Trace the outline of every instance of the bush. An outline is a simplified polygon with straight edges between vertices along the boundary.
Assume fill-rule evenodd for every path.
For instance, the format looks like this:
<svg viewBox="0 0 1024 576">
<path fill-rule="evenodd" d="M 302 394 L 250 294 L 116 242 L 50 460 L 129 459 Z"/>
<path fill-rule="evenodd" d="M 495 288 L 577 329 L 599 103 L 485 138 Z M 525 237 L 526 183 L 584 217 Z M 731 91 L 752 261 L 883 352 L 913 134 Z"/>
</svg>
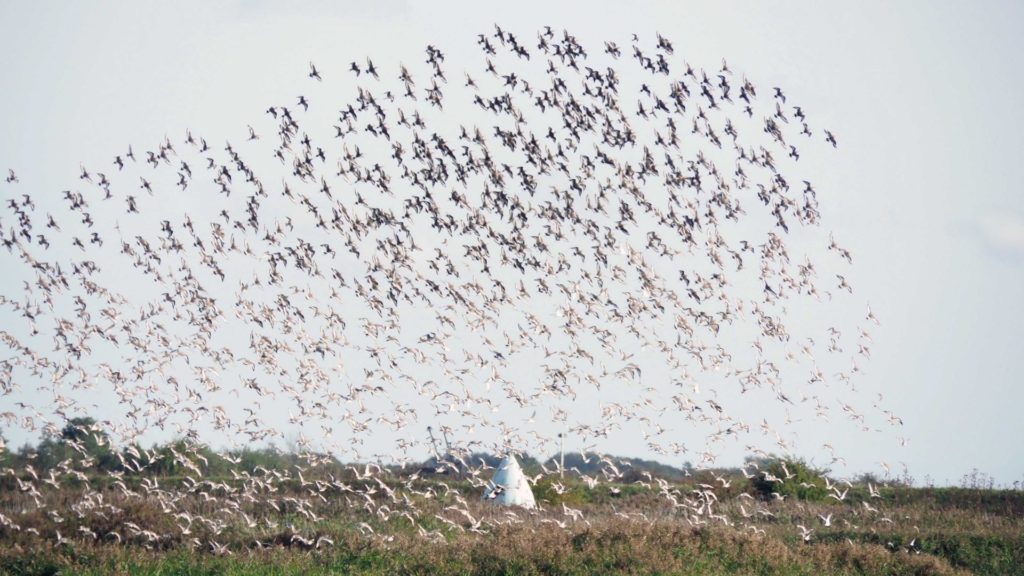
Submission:
<svg viewBox="0 0 1024 576">
<path fill-rule="evenodd" d="M 750 480 L 750 484 L 756 493 L 767 499 L 772 498 L 774 493 L 804 501 L 822 502 L 827 499 L 829 492 L 826 487 L 824 476 L 824 472 L 812 468 L 802 460 L 784 459 L 773 459 L 760 462 L 760 471 Z"/>
</svg>

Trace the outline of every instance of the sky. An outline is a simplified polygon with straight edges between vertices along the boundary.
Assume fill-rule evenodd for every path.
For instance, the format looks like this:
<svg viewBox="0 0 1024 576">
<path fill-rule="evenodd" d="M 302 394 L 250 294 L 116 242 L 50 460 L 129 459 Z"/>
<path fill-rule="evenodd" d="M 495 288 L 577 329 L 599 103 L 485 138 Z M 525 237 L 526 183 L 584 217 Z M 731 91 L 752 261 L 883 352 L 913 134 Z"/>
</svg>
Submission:
<svg viewBox="0 0 1024 576">
<path fill-rule="evenodd" d="M 863 470 L 882 460 L 903 462 L 919 481 L 954 482 L 975 468 L 1007 484 L 1024 478 L 1024 419 L 1020 414 L 1024 393 L 1018 365 L 1024 354 L 1024 179 L 1024 111 L 1018 102 L 1024 83 L 1016 58 L 1024 49 L 1018 23 L 1024 21 L 1024 5 L 1017 2 L 865 2 L 839 6 L 816 2 L 655 2 L 505 3 L 484 7 L 477 3 L 315 2 L 286 6 L 270 2 L 174 3 L 125 2 L 85 3 L 6 2 L 0 8 L 0 169 L 13 168 L 41 194 L 57 194 L 77 178 L 79 164 L 100 165 L 131 143 L 154 142 L 197 126 L 206 134 L 238 135 L 268 102 L 293 99 L 312 59 L 325 74 L 341 74 L 349 62 L 370 54 L 380 61 L 419 60 L 426 44 L 473 51 L 475 34 L 497 23 L 527 39 L 543 25 L 570 29 L 584 41 L 627 40 L 632 33 L 666 35 L 688 61 L 714 67 L 723 59 L 764 83 L 787 87 L 836 133 L 840 148 L 816 182 L 824 220 L 855 256 L 851 276 L 860 299 L 869 303 L 883 324 L 873 332 L 872 358 L 865 368 L 864 389 L 884 394 L 887 406 L 903 417 L 907 446 L 898 450 L 853 441 L 845 452 Z M 0 411 L 11 409 L 11 398 L 0 398 Z M 823 437 L 837 433 L 822 425 Z"/>
</svg>

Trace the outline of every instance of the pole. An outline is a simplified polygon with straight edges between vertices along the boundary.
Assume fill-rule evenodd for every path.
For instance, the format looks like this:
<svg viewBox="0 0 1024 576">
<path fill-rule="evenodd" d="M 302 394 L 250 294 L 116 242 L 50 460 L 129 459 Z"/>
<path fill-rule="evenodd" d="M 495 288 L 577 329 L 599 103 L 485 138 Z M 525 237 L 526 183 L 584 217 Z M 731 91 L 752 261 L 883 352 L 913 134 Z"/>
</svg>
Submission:
<svg viewBox="0 0 1024 576">
<path fill-rule="evenodd" d="M 441 430 L 446 446 L 446 453 L 445 458 L 446 462 L 450 462 L 455 469 L 457 478 L 461 479 L 461 473 L 462 471 L 461 466 L 458 462 L 452 455 L 452 451 L 448 435 L 448 430 L 447 426 L 442 426 Z"/>
<path fill-rule="evenodd" d="M 439 459 L 439 457 L 436 445 L 436 441 L 432 433 L 432 426 L 427 425 L 427 429 L 428 433 L 431 442 L 435 460 L 437 462 Z"/>
<path fill-rule="evenodd" d="M 560 478 L 564 478 L 564 434 L 559 432 L 558 436 L 560 441 Z"/>
</svg>

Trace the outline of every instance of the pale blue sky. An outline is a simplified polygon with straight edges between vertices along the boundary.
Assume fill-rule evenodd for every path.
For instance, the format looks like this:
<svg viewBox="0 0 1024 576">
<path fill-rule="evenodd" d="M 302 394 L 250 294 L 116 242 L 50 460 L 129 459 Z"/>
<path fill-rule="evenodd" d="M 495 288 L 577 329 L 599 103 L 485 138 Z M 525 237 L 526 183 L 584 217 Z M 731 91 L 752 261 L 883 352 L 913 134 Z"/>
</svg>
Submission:
<svg viewBox="0 0 1024 576">
<path fill-rule="evenodd" d="M 817 182 L 825 221 L 854 253 L 853 278 L 861 301 L 869 301 L 883 323 L 876 331 L 864 388 L 884 392 L 888 406 L 903 417 L 908 446 L 902 450 L 852 441 L 843 451 L 859 469 L 871 469 L 878 460 L 906 462 L 912 475 L 947 482 L 977 467 L 1005 483 L 1024 478 L 1024 388 L 1019 365 L 1024 356 L 1024 110 L 1021 105 L 1024 4 L 1017 2 L 864 2 L 842 5 L 818 2 L 655 2 L 506 3 L 483 8 L 480 3 L 320 2 L 285 8 L 270 2 L 177 3 L 117 2 L 92 5 L 81 3 L 7 2 L 0 7 L 0 169 L 11 167 L 40 194 L 57 194 L 76 180 L 79 163 L 102 166 L 130 143 L 149 143 L 193 129 L 235 137 L 271 102 L 294 98 L 311 58 L 326 73 L 341 74 L 349 62 L 370 54 L 381 61 L 420 60 L 425 44 L 472 51 L 473 35 L 497 22 L 529 39 L 543 25 L 569 28 L 585 42 L 661 32 L 691 62 L 714 67 L 724 58 L 764 84 L 778 85 L 799 96 L 838 136 L 841 148 Z M 1 398 L 1 412 L 14 400 Z"/>
</svg>

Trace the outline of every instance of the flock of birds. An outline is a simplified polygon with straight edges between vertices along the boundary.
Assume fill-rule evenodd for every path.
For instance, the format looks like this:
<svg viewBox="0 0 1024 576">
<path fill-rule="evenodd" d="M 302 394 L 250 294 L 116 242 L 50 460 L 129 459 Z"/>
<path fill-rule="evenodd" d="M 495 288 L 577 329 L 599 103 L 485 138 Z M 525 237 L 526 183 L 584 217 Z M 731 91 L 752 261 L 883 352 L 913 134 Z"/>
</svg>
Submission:
<svg viewBox="0 0 1024 576">
<path fill-rule="evenodd" d="M 862 429 L 900 420 L 875 401 L 872 411 L 858 405 L 853 378 L 869 353 L 874 315 L 867 308 L 855 327 L 803 334 L 788 324 L 793 307 L 825 306 L 852 291 L 845 272 L 852 255 L 819 227 L 817 191 L 799 172 L 802 157 L 837 147 L 837 139 L 776 87 L 759 87 L 724 63 L 708 71 L 685 62 L 666 38 L 586 48 L 571 34 L 546 28 L 527 40 L 497 26 L 476 38 L 482 64 L 459 75 L 448 69 L 442 49 L 428 45 L 420 67 L 381 67 L 366 57 L 345 66 L 310 64 L 299 95 L 270 107 L 235 138 L 218 145 L 194 131 L 145 147 L 129 146 L 103 166 L 82 166 L 76 183 L 56 197 L 33 190 L 26 176 L 8 172 L 0 221 L 4 266 L 0 374 L 3 428 L 56 435 L 72 417 L 99 414 L 101 422 L 85 433 L 115 444 L 123 469 L 111 479 L 124 496 L 156 498 L 185 532 L 198 520 L 221 529 L 232 521 L 254 526 L 273 520 L 248 516 L 242 504 L 257 501 L 290 508 L 316 522 L 319 502 L 343 498 L 372 516 L 420 518 L 415 499 L 440 493 L 417 474 L 395 479 L 383 464 L 420 461 L 429 454 L 454 462 L 478 488 L 487 481 L 485 469 L 463 457 L 474 449 L 550 451 L 561 435 L 578 440 L 586 457 L 615 435 L 635 437 L 651 452 L 712 467 L 722 447 L 746 437 L 750 452 L 764 454 L 758 437 L 785 453 L 796 447 L 772 413 L 828 420 L 835 413 Z M 236 464 L 227 447 L 287 441 L 306 458 L 309 467 L 236 473 L 236 483 L 204 480 L 203 442 L 221 441 L 219 457 Z M 97 514 L 107 508 L 88 457 L 66 460 L 48 479 L 32 470 L 6 470 L 41 507 L 61 476 L 75 476 L 87 485 L 74 513 Z M 128 488 L 123 476 L 142 473 L 162 456 L 140 441 L 183 438 L 172 453 L 189 477 L 182 487 Z M 653 480 L 671 508 L 695 523 L 715 521 L 715 485 L 686 494 Z M 305 478 L 330 458 L 353 463 L 354 481 Z M 487 529 L 464 505 L 438 516 L 455 528 Z M 598 454 L 604 472 L 587 483 L 615 482 L 624 473 L 622 463 Z M 185 495 L 218 500 L 218 512 L 203 516 L 185 509 Z M 162 535 L 127 525 L 124 536 L 155 543 Z M 274 488 L 297 481 L 304 496 L 283 498 Z M 431 422 L 446 436 L 443 449 L 424 431 Z M 324 87 L 333 81 L 351 90 L 347 101 Z M 567 506 L 559 523 L 586 520 Z M 787 246 L 798 230 L 808 245 Z M 743 405 L 762 415 L 750 422 Z"/>
</svg>

